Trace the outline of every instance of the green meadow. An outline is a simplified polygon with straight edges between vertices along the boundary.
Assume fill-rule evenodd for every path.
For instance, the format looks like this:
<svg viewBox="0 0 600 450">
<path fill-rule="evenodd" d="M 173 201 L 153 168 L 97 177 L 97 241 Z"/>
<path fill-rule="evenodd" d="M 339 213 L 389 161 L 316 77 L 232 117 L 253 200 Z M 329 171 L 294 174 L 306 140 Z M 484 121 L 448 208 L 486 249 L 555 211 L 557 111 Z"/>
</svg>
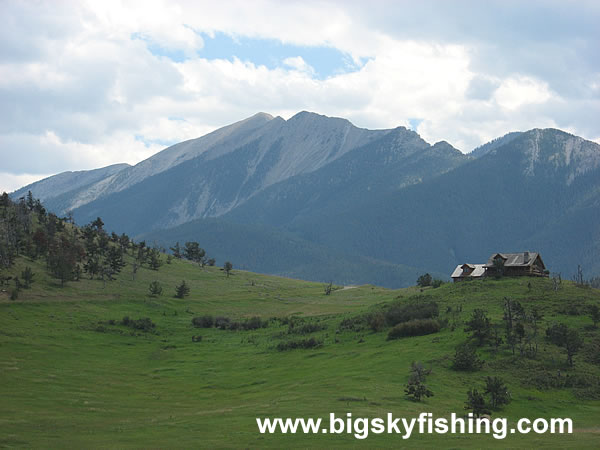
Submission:
<svg viewBox="0 0 600 450">
<path fill-rule="evenodd" d="M 556 292 L 550 279 L 492 279 L 420 289 L 389 290 L 369 285 L 349 288 L 335 287 L 330 295 L 324 295 L 324 285 L 234 270 L 229 277 L 219 267 L 204 267 L 177 259 L 155 271 L 142 267 L 132 277 L 130 260 L 116 280 L 105 283 L 85 278 L 62 286 L 45 272 L 45 263 L 20 257 L 11 271 L 15 275 L 29 265 L 35 273 L 35 283 L 11 301 L 7 291 L 0 294 L 0 446 L 35 448 L 376 448 L 381 447 L 508 448 L 599 448 L 600 442 L 599 330 L 593 326 L 586 308 L 600 302 L 600 292 L 564 280 Z M 466 391 L 474 386 L 481 390 L 486 376 L 501 376 L 511 392 L 512 401 L 491 416 L 507 418 L 511 426 L 521 417 L 570 417 L 574 423 L 573 435 L 510 434 L 502 441 L 487 435 L 413 435 L 407 440 L 396 434 L 371 434 L 362 441 L 349 434 L 259 434 L 255 418 L 323 418 L 326 426 L 329 415 L 377 418 L 392 413 L 397 417 L 415 417 L 422 412 L 432 412 L 436 418 L 465 413 Z M 536 358 L 515 355 L 504 345 L 497 350 L 486 344 L 477 349 L 485 363 L 480 371 L 460 372 L 451 369 L 456 346 L 468 338 L 464 325 L 475 308 L 484 308 L 494 324 L 501 326 L 505 296 L 522 303 L 526 310 L 535 306 L 543 314 Z M 368 327 L 341 326 L 370 312 L 384 310 L 390 304 L 426 302 L 436 300 L 444 327 L 436 334 L 387 340 L 389 326 L 376 333 Z M 586 343 L 575 356 L 573 368 L 566 364 L 566 351 L 544 340 L 545 329 L 556 321 L 578 328 Z M 435 395 L 421 402 L 412 402 L 403 394 L 413 360 L 433 369 L 426 382 Z M 258 315 L 268 326 L 252 330 L 227 330 L 193 327 L 192 318 L 205 315 L 222 316 L 239 321 Z M 279 351 L 278 344 L 313 337 L 322 344 L 314 348 Z M 131 319 L 149 318 L 156 326 L 148 331 L 121 324 L 125 315 Z M 289 322 L 314 324 L 315 331 L 299 337 L 289 333 Z M 190 295 L 183 299 L 174 298 L 175 286 L 183 279 L 191 287 Z M 148 284 L 158 279 L 164 290 L 161 296 L 148 296 Z M 559 375 L 577 380 L 559 388 L 548 385 Z"/>
</svg>

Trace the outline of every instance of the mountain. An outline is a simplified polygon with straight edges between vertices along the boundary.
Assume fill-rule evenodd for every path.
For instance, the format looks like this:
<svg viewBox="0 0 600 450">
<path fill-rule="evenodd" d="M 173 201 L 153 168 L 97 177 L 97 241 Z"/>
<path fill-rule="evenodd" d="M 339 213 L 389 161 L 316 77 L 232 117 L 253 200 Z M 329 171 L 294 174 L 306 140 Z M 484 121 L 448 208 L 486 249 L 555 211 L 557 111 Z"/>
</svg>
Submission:
<svg viewBox="0 0 600 450">
<path fill-rule="evenodd" d="M 540 130 L 536 129 L 522 134 L 508 143 L 437 177 L 360 204 L 343 212 L 321 212 L 320 217 L 303 216 L 292 223 L 289 230 L 308 240 L 381 260 L 444 271 L 462 262 L 483 263 L 492 252 L 525 250 L 540 251 L 549 269 L 570 278 L 580 263 L 590 276 L 600 271 L 600 146 L 558 130 Z"/>
<path fill-rule="evenodd" d="M 71 209 L 78 223 L 86 223 L 100 216 L 109 228 L 138 238 L 170 245 L 177 241 L 197 240 L 219 260 L 232 260 L 237 267 L 284 275 L 350 284 L 369 281 L 392 287 L 414 284 L 414 274 L 427 271 L 448 275 L 458 262 L 484 262 L 492 251 L 540 251 L 549 269 L 570 277 L 579 263 L 590 276 L 600 273 L 599 249 L 600 145 L 552 128 L 510 133 L 465 155 L 444 141 L 431 145 L 414 132 L 402 127 L 385 130 L 360 129 L 345 120 L 302 111 L 288 120 L 261 113 L 196 139 L 177 144 L 132 167 L 123 167 L 87 183 L 73 184 L 73 189 L 52 188 L 53 177 L 45 181 L 45 205 L 59 214 Z"/>
<path fill-rule="evenodd" d="M 496 138 L 491 141 L 484 144 L 476 148 L 469 153 L 469 156 L 476 158 L 484 155 L 495 149 L 504 145 L 508 143 L 515 138 L 519 136 L 522 132 L 510 132 L 501 137 Z"/>
<path fill-rule="evenodd" d="M 115 174 L 131 166 L 127 164 L 115 164 L 106 167 L 87 171 L 64 172 L 44 179 L 26 186 L 16 191 L 12 194 L 13 198 L 19 198 L 25 196 L 30 190 L 34 197 L 46 203 L 53 199 L 72 192 L 88 188 L 96 183 L 106 179 L 110 179 Z"/>
</svg>

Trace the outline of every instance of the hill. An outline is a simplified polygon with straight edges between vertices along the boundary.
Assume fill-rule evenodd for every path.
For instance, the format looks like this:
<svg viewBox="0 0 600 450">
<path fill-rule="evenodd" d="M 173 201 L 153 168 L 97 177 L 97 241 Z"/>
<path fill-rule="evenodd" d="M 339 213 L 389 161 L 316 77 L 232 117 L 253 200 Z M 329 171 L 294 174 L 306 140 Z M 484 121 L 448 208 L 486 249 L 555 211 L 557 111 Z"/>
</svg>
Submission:
<svg viewBox="0 0 600 450">
<path fill-rule="evenodd" d="M 154 271 L 147 261 L 137 267 L 139 248 L 128 247 L 123 254 L 124 265 L 111 282 L 83 272 L 78 281 L 57 279 L 45 257 L 16 256 L 1 275 L 13 277 L 0 295 L 0 336 L 2 445 L 22 447 L 220 447 L 304 448 L 309 447 L 397 447 L 400 435 L 372 433 L 363 441 L 350 434 L 259 434 L 256 417 L 321 417 L 328 421 L 329 415 L 361 417 L 416 417 L 425 410 L 440 418 L 463 413 L 467 390 L 475 386 L 482 393 L 486 376 L 499 376 L 510 391 L 512 402 L 494 411 L 492 417 L 507 417 L 510 427 L 521 417 L 570 417 L 574 423 L 574 435 L 509 434 L 504 441 L 481 435 L 414 435 L 402 444 L 417 448 L 440 446 L 530 448 L 534 446 L 595 448 L 598 438 L 596 418 L 600 412 L 600 335 L 588 312 L 600 303 L 600 291 L 566 281 L 555 286 L 552 279 L 492 279 L 443 285 L 438 288 L 389 290 L 368 285 L 347 289 L 335 285 L 330 295 L 325 295 L 325 285 L 235 270 L 228 276 L 220 269 L 160 255 L 163 264 Z M 507 298 L 511 300 L 515 322 L 523 325 L 524 335 L 513 349 L 490 334 L 480 344 L 466 329 L 479 308 L 485 311 L 493 329 L 504 339 L 507 324 L 503 317 Z M 416 314 L 428 315 L 441 329 L 427 335 L 389 339 L 393 321 L 405 322 Z M 425 381 L 435 396 L 415 403 L 403 395 L 413 360 L 432 370 Z M 557 322 L 565 325 L 583 339 L 583 346 L 574 353 L 572 366 L 568 363 L 566 350 L 545 335 Z M 457 346 L 468 340 L 484 363 L 479 370 L 459 371 L 452 368 Z M 30 288 L 21 288 L 17 300 L 8 298 L 15 280 L 28 266 L 34 274 Z M 184 279 L 190 288 L 189 297 L 174 298 L 175 288 Z M 162 295 L 149 295 L 148 286 L 155 280 L 163 286 Z M 108 242 L 107 254 L 121 243 Z M 60 233 L 74 233 L 68 223 Z M 290 349 L 297 345 L 311 348 Z"/>
</svg>

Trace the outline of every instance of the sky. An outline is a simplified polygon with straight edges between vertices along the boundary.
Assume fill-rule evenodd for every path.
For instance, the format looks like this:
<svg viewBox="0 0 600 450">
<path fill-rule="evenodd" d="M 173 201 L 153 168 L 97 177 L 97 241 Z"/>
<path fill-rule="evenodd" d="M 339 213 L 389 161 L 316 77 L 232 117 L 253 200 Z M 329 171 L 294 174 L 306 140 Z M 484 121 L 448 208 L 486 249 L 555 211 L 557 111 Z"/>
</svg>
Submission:
<svg viewBox="0 0 600 450">
<path fill-rule="evenodd" d="M 170 145 L 199 136 L 262 111 L 286 119 L 303 110 L 344 118 L 363 128 L 411 127 L 431 144 L 444 139 L 464 152 L 511 131 L 555 127 L 600 143 L 600 1 L 401 1 L 291 1 L 188 1 L 22 1 L 0 0 L 0 169 L 0 190 L 9 192 L 41 178 L 64 171 L 86 170 L 123 162 L 135 164 Z"/>
</svg>

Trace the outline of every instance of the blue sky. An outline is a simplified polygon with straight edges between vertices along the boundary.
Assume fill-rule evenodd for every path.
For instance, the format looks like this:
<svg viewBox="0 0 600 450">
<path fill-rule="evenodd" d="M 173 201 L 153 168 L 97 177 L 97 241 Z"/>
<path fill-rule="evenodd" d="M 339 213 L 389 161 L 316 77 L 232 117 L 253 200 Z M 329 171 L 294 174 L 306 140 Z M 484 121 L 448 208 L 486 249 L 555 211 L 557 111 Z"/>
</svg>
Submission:
<svg viewBox="0 0 600 450">
<path fill-rule="evenodd" d="M 37 179 L 66 170 L 91 169 L 119 162 L 137 163 L 170 144 L 197 137 L 261 111 L 287 118 L 302 110 L 346 118 L 359 127 L 389 128 L 401 125 L 415 129 L 429 143 L 445 140 L 465 152 L 507 132 L 538 127 L 556 127 L 600 143 L 600 31 L 600 2 L 594 1 L 403 1 L 234 1 L 139 1 L 97 0 L 36 3 L 7 0 L 0 2 L 0 15 L 4 18 L 0 42 L 0 190 L 12 190 Z"/>
</svg>

